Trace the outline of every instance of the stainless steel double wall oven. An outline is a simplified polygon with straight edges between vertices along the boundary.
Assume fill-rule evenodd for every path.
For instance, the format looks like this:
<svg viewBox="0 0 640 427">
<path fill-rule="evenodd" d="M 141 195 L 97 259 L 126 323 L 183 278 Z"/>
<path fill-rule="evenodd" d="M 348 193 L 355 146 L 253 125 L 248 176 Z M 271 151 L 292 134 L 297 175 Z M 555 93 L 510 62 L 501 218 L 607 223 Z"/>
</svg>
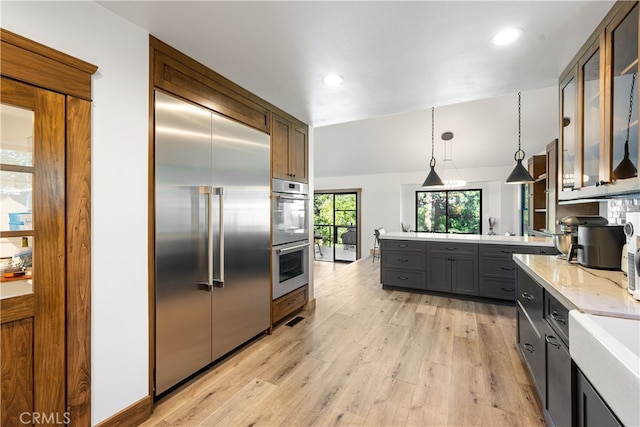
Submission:
<svg viewBox="0 0 640 427">
<path fill-rule="evenodd" d="M 308 185 L 303 183 L 274 179 L 272 190 L 272 244 L 273 248 L 272 259 L 272 270 L 273 296 L 274 300 L 308 283 L 309 279 L 308 267 L 310 242 L 309 237 L 309 211 L 308 206 L 309 202 Z"/>
</svg>

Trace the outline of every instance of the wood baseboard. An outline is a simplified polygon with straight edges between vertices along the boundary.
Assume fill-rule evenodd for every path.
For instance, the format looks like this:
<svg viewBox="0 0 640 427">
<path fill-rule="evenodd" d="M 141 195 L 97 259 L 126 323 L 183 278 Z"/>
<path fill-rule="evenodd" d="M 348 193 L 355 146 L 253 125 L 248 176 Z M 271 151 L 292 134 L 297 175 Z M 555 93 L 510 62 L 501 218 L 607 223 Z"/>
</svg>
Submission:
<svg viewBox="0 0 640 427">
<path fill-rule="evenodd" d="M 114 427 L 135 426 L 140 424 L 150 418 L 152 409 L 152 400 L 151 396 L 146 396 L 146 397 L 133 404 L 98 424 L 97 427 Z"/>
</svg>

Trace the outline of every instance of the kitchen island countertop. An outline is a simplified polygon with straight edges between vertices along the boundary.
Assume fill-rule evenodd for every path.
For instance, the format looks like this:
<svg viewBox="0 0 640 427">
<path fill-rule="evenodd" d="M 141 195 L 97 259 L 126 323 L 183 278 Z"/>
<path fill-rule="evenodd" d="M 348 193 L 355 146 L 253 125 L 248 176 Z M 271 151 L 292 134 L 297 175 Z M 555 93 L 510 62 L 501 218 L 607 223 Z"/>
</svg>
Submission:
<svg viewBox="0 0 640 427">
<path fill-rule="evenodd" d="M 575 263 L 569 263 L 564 259 L 554 256 L 515 254 L 513 258 L 517 265 L 537 281 L 558 300 L 570 309 L 576 309 L 585 313 L 606 316 L 640 320 L 640 301 L 636 301 L 627 291 L 627 277 L 620 271 L 612 271 L 587 268 Z"/>
<path fill-rule="evenodd" d="M 380 235 L 380 239 L 424 241 L 441 242 L 474 243 L 510 245 L 537 246 L 545 246 L 552 247 L 554 246 L 552 238 L 539 236 L 510 236 L 488 235 L 457 234 L 416 232 L 391 232 Z"/>
</svg>

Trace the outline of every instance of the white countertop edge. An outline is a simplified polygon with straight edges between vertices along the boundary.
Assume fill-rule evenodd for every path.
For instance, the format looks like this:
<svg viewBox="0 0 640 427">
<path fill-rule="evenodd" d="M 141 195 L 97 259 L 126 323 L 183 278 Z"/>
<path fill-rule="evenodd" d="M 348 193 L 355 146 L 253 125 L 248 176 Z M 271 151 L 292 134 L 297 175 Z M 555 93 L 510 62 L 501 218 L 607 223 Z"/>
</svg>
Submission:
<svg viewBox="0 0 640 427">
<path fill-rule="evenodd" d="M 513 259 L 515 263 L 532 277 L 550 293 L 555 298 L 570 310 L 574 309 L 584 313 L 602 316 L 615 317 L 625 319 L 640 320 L 640 314 L 637 314 L 622 310 L 610 309 L 586 308 L 575 303 L 554 286 L 541 276 L 524 261 L 520 257 L 541 256 L 545 255 L 526 255 L 514 254 Z M 573 268 L 584 268 L 574 264 Z"/>
<path fill-rule="evenodd" d="M 560 292 L 552 285 L 550 284 L 534 270 L 530 268 L 530 266 L 523 261 L 518 256 L 514 255 L 513 258 L 516 264 L 524 270 L 531 276 L 551 294 L 555 298 L 566 307 L 570 310 L 575 309 L 582 311 L 582 309 L 574 304 L 573 302 Z"/>
<path fill-rule="evenodd" d="M 441 241 L 461 243 L 498 244 L 505 245 L 538 246 L 555 247 L 551 238 L 535 236 L 514 236 L 482 235 L 453 234 L 441 233 L 410 232 L 391 232 L 380 235 L 380 239 L 419 241 L 431 241 L 436 242 Z"/>
</svg>

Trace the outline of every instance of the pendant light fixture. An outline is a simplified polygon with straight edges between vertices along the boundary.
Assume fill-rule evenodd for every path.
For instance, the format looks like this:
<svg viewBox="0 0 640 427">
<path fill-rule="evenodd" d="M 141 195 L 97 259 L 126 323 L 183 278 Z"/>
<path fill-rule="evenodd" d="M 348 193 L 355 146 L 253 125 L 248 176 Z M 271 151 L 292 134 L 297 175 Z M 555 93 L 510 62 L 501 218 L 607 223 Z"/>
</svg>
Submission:
<svg viewBox="0 0 640 427">
<path fill-rule="evenodd" d="M 631 178 L 637 176 L 637 169 L 630 158 L 629 151 L 629 136 L 630 124 L 632 116 L 633 100 L 634 90 L 636 78 L 636 73 L 633 73 L 632 77 L 631 86 L 629 107 L 628 120 L 626 130 L 626 138 L 624 146 L 624 157 L 613 172 L 613 179 L 622 179 Z"/>
<path fill-rule="evenodd" d="M 513 170 L 505 182 L 511 184 L 525 184 L 534 182 L 534 179 L 524 166 L 522 162 L 525 157 L 525 152 L 521 148 L 521 93 L 518 91 L 518 149 L 513 156 L 517 163 Z"/>
<path fill-rule="evenodd" d="M 466 185 L 466 181 L 462 179 L 461 175 L 456 166 L 452 158 L 452 147 L 451 143 L 454 136 L 453 132 L 448 131 L 441 134 L 441 137 L 444 142 L 444 150 L 445 154 L 443 159 L 442 176 L 445 188 L 457 188 Z M 447 154 L 447 146 L 449 143 L 449 154 Z M 450 167 L 446 167 L 448 163 Z"/>
<path fill-rule="evenodd" d="M 434 107 L 432 107 L 431 133 L 431 140 L 432 156 L 430 162 L 430 171 L 428 175 L 423 184 L 423 187 L 439 186 L 443 186 L 444 183 L 435 170 L 436 161 L 434 155 Z"/>
</svg>

